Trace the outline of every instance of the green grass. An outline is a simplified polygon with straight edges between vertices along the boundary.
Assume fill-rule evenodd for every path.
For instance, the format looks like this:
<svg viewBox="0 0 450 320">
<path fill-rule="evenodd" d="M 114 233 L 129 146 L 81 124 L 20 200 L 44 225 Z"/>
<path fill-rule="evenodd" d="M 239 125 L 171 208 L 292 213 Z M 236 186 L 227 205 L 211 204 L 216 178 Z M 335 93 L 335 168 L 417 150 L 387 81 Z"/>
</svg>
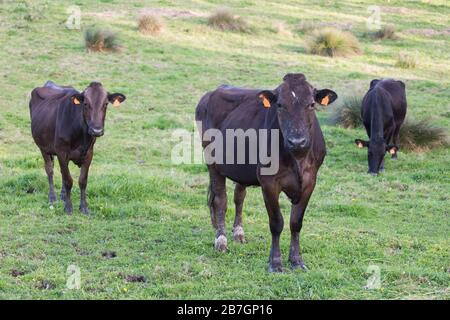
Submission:
<svg viewBox="0 0 450 320">
<path fill-rule="evenodd" d="M 287 271 L 280 275 L 266 272 L 270 241 L 267 215 L 259 188 L 250 189 L 244 207 L 244 228 L 249 242 L 244 245 L 233 243 L 229 235 L 229 253 L 221 254 L 213 250 L 214 235 L 206 205 L 207 172 L 202 165 L 172 165 L 169 160 L 173 142 L 171 132 L 176 127 L 192 130 L 195 106 L 202 94 L 222 83 L 259 88 L 275 88 L 287 72 L 303 72 L 311 83 L 320 88 L 330 87 L 341 96 L 362 96 L 373 78 L 394 77 L 406 82 L 412 119 L 429 119 L 441 127 L 449 128 L 449 44 L 444 35 L 428 36 L 408 30 L 420 28 L 441 31 L 447 28 L 450 9 L 446 1 L 413 2 L 396 0 L 382 14 L 383 23 L 394 24 L 399 38 L 395 41 L 374 41 L 364 37 L 367 6 L 375 4 L 386 6 L 384 1 L 337 2 L 319 1 L 232 1 L 227 3 L 233 14 L 243 17 L 255 30 L 250 33 L 224 32 L 207 26 L 207 17 L 217 9 L 216 2 L 199 0 L 160 2 L 165 15 L 165 28 L 160 37 L 145 37 L 136 29 L 136 19 L 147 6 L 143 0 L 95 2 L 84 0 L 76 1 L 82 11 L 82 30 L 65 29 L 66 11 L 73 1 L 49 1 L 38 19 L 23 19 L 40 4 L 31 1 L 3 2 L 0 6 L 0 34 L 2 70 L 0 80 L 0 298 L 100 299 L 209 298 L 380 299 L 449 298 L 450 262 L 449 184 L 450 150 L 444 147 L 421 153 L 400 152 L 398 161 L 386 160 L 386 172 L 375 178 L 367 176 L 367 152 L 354 147 L 354 139 L 366 136 L 362 128 L 346 129 L 329 125 L 327 121 L 334 106 L 318 114 L 327 144 L 328 153 L 307 211 L 301 236 L 301 248 L 310 272 Z M 82 89 L 94 80 L 101 81 L 109 92 L 124 92 L 128 99 L 122 106 L 108 110 L 105 136 L 98 140 L 88 186 L 91 216 L 85 218 L 76 209 L 73 216 L 65 216 L 61 202 L 52 211 L 47 205 L 47 183 L 40 154 L 31 137 L 27 96 L 32 88 L 50 80 Z M 364 54 L 347 58 L 331 58 L 307 54 L 305 49 L 307 34 L 268 33 L 267 28 L 282 22 L 290 30 L 312 17 L 326 23 L 352 24 L 352 31 L 359 39 Z M 92 24 L 109 29 L 119 36 L 124 49 L 114 54 L 87 54 L 82 40 L 85 29 Z M 289 240 L 289 203 L 284 195 L 281 203 L 286 223 L 281 242 L 283 257 L 287 267 Z M 395 67 L 398 51 L 416 52 L 418 61 L 415 69 L 404 69 Z M 365 272 L 370 264 L 380 266 L 382 289 L 364 290 L 369 275 Z M 81 290 L 66 289 L 67 267 L 73 264 L 81 269 Z M 232 184 L 229 182 L 229 209 L 226 226 L 230 234 L 233 219 Z M 78 208 L 79 190 L 75 184 L 73 194 L 74 208 Z M 144 276 L 147 282 L 127 282 L 135 276 Z M 108 259 L 101 254 L 112 250 L 118 256 Z M 75 179 L 79 174 L 78 168 L 70 166 Z M 61 187 L 60 175 L 56 174 L 56 186 Z"/>
</svg>

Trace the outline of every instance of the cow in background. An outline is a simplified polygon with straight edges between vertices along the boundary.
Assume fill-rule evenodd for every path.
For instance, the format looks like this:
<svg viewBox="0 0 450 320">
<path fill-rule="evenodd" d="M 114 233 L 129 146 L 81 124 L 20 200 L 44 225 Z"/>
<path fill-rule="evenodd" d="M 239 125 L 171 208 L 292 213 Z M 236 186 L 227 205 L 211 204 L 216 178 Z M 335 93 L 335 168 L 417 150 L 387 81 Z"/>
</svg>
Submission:
<svg viewBox="0 0 450 320">
<path fill-rule="evenodd" d="M 384 170 L 384 157 L 386 152 L 390 153 L 393 159 L 397 159 L 397 153 L 399 149 L 399 133 L 407 112 L 407 105 L 405 88 L 405 84 L 401 81 L 390 79 L 380 80 L 376 79 L 371 81 L 369 90 L 363 98 L 361 110 L 361 115 L 369 140 L 356 139 L 355 143 L 360 148 L 368 147 L 368 173 L 375 175 Z"/>
</svg>

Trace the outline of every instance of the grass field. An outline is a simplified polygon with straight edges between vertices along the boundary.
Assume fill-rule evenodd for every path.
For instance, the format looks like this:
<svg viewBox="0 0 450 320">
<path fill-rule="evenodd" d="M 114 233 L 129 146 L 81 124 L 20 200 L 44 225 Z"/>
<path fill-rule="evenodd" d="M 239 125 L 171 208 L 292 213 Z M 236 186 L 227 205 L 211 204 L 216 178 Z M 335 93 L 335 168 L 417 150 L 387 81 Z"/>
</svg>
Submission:
<svg viewBox="0 0 450 320">
<path fill-rule="evenodd" d="M 353 139 L 366 137 L 363 129 L 346 129 L 329 125 L 330 111 L 319 111 L 318 115 L 327 143 L 328 153 L 306 215 L 301 236 L 303 256 L 310 272 L 286 270 L 283 274 L 269 274 L 267 268 L 270 240 L 267 215 L 259 189 L 250 189 L 244 207 L 244 227 L 248 242 L 242 246 L 229 240 L 229 252 L 221 254 L 213 250 L 214 233 L 206 204 L 207 172 L 204 165 L 173 165 L 170 160 L 173 128 L 194 129 L 194 109 L 203 93 L 223 83 L 256 88 L 275 88 L 287 72 L 303 72 L 314 86 L 332 88 L 341 96 L 363 94 L 373 78 L 394 77 L 406 82 L 410 118 L 429 119 L 437 125 L 450 128 L 450 44 L 449 40 L 450 8 L 448 1 L 390 1 L 388 7 L 384 1 L 281 1 L 257 0 L 227 1 L 227 7 L 248 22 L 251 31 L 245 33 L 216 31 L 207 25 L 207 16 L 223 4 L 218 1 L 197 0 L 125 1 L 114 0 L 90 1 L 4 1 L 0 2 L 0 179 L 0 298 L 75 299 L 220 299 L 277 299 L 450 299 L 450 265 L 450 160 L 448 147 L 424 152 L 400 152 L 398 161 L 386 160 L 386 171 L 378 177 L 367 176 L 367 153 L 354 147 Z M 47 203 L 47 181 L 41 156 L 31 137 L 27 94 L 49 80 L 83 89 L 93 80 L 101 81 L 108 90 L 126 94 L 128 99 L 120 108 L 109 108 L 105 136 L 98 140 L 88 187 L 88 198 L 92 215 L 84 217 L 75 209 L 73 216 L 64 215 L 62 202 L 52 210 Z M 296 32 L 301 23 L 321 23 L 341 27 L 351 25 L 351 31 L 361 42 L 363 54 L 346 58 L 330 58 L 307 54 L 304 46 L 308 33 Z M 83 31 L 92 24 L 116 31 L 124 47 L 118 53 L 85 53 Z M 395 26 L 399 39 L 377 41 L 365 36 L 369 5 L 381 5 L 381 21 Z M 162 16 L 165 27 L 158 36 L 145 36 L 138 32 L 137 19 L 144 10 Z M 64 24 L 68 16 L 67 7 L 78 4 L 82 13 L 81 30 L 68 30 Z M 81 290 L 66 289 L 68 265 L 79 266 L 81 274 Z M 380 269 L 381 289 L 365 289 L 371 264 Z M 395 67 L 399 52 L 414 54 L 418 65 L 410 69 Z M 280 242 L 286 267 L 290 233 L 287 222 Z M 232 202 L 232 184 L 228 182 L 229 196 L 227 227 L 230 234 L 234 213 Z M 291 206 L 283 196 L 282 207 L 286 222 Z M 76 183 L 73 192 L 74 209 L 78 208 L 79 191 Z M 144 276 L 145 282 L 130 282 L 130 276 Z M 62 185 L 57 165 L 55 181 L 58 188 Z M 103 257 L 104 251 L 115 251 L 115 258 Z M 78 179 L 79 169 L 72 165 L 72 175 Z"/>
</svg>

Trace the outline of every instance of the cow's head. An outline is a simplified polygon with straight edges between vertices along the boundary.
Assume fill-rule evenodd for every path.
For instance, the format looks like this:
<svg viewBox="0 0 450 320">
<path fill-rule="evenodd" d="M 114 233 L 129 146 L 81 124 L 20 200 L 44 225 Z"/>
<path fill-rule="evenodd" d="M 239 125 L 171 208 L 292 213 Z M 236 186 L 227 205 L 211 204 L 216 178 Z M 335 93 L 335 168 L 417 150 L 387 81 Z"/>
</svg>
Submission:
<svg viewBox="0 0 450 320">
<path fill-rule="evenodd" d="M 101 83 L 93 82 L 81 93 L 72 95 L 70 99 L 75 106 L 83 108 L 83 114 L 85 122 L 88 127 L 88 133 L 95 137 L 101 137 L 104 133 L 104 124 L 108 102 L 111 103 L 115 106 L 119 106 L 126 98 L 124 94 L 118 93 L 109 94 L 104 88 Z"/>
<path fill-rule="evenodd" d="M 381 139 L 372 139 L 370 142 L 359 139 L 355 139 L 355 143 L 358 148 L 362 148 L 367 147 L 368 149 L 368 168 L 369 166 L 368 173 L 373 175 L 377 175 L 381 168 L 384 157 L 386 152 L 388 152 L 392 155 L 396 154 L 398 150 L 398 147 L 394 145 L 387 145 L 384 139 L 380 138 Z"/>
<path fill-rule="evenodd" d="M 309 149 L 311 145 L 311 134 L 310 130 L 315 118 L 314 114 L 315 110 L 315 104 L 328 105 L 337 99 L 337 94 L 328 89 L 317 90 L 309 84 L 303 74 L 287 74 L 283 79 L 283 83 L 276 89 L 272 91 L 267 90 L 259 92 L 258 96 L 265 108 L 276 108 L 277 112 L 277 118 L 283 139 L 285 148 L 295 157 L 302 157 Z"/>
</svg>

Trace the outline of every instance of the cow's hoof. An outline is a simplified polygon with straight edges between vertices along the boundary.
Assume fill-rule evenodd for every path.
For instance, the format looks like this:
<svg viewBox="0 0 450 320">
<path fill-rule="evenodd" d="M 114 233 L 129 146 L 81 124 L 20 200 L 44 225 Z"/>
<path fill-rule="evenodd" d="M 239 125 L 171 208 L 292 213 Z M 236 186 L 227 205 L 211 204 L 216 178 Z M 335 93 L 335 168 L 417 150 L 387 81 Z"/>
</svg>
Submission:
<svg viewBox="0 0 450 320">
<path fill-rule="evenodd" d="M 291 262 L 291 268 L 295 270 L 298 269 L 300 269 L 304 271 L 309 271 L 309 270 L 306 265 L 305 265 L 303 261 L 298 261 L 294 262 Z"/>
<path fill-rule="evenodd" d="M 80 207 L 80 211 L 81 213 L 86 215 L 90 215 L 90 212 L 88 208 L 86 207 Z"/>
<path fill-rule="evenodd" d="M 48 200 L 50 205 L 53 205 L 57 200 L 56 194 L 54 193 L 50 193 L 48 196 Z"/>
<path fill-rule="evenodd" d="M 268 270 L 271 273 L 282 273 L 284 271 L 283 267 L 281 263 L 269 263 Z"/>
<path fill-rule="evenodd" d="M 228 248 L 227 245 L 227 239 L 224 235 L 220 235 L 219 237 L 215 239 L 215 249 L 218 251 L 222 252 L 226 252 Z"/>
<path fill-rule="evenodd" d="M 65 213 L 69 215 L 71 215 L 73 211 L 72 205 L 65 205 Z"/>
<path fill-rule="evenodd" d="M 245 243 L 246 242 L 245 237 L 244 230 L 242 226 L 236 226 L 233 230 L 233 236 L 234 240 L 241 243 Z"/>
<path fill-rule="evenodd" d="M 270 259 L 269 264 L 269 272 L 282 272 L 284 271 L 283 266 L 282 262 L 281 264 L 281 259 L 276 259 L 274 260 Z"/>
</svg>

